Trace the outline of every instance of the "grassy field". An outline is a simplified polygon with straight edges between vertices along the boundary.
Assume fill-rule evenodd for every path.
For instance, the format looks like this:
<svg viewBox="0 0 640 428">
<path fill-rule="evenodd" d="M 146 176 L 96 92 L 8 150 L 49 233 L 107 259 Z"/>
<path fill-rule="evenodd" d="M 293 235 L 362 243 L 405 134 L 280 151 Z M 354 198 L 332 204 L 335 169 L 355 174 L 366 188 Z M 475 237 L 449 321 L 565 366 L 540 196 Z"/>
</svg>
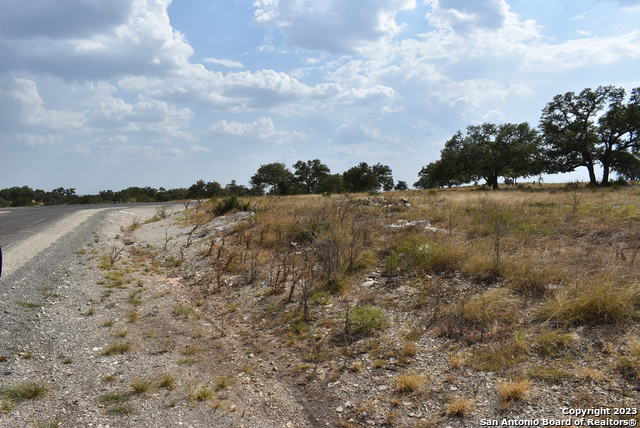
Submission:
<svg viewBox="0 0 640 428">
<path fill-rule="evenodd" d="M 131 252 L 136 270 L 182 278 L 193 300 L 173 309 L 174 318 L 186 321 L 211 314 L 222 331 L 218 340 L 244 350 L 245 363 L 237 353 L 228 358 L 238 361 L 240 377 L 251 371 L 253 355 L 285 365 L 291 388 L 314 399 L 322 420 L 344 426 L 377 425 L 396 426 L 464 426 L 481 418 L 505 415 L 528 417 L 560 417 L 560 407 L 629 406 L 636 402 L 640 379 L 640 186 L 592 188 L 569 185 L 525 185 L 494 191 L 472 188 L 328 196 L 312 195 L 205 201 L 181 213 L 182 236 L 151 250 L 136 246 Z M 198 344 L 203 354 L 189 362 L 198 371 L 208 349 Z M 210 228 L 215 218 L 230 220 L 226 227 Z M 115 287 L 123 281 L 108 277 Z M 235 211 L 253 212 L 233 217 Z M 230 376 L 231 389 L 238 383 Z"/>
</svg>

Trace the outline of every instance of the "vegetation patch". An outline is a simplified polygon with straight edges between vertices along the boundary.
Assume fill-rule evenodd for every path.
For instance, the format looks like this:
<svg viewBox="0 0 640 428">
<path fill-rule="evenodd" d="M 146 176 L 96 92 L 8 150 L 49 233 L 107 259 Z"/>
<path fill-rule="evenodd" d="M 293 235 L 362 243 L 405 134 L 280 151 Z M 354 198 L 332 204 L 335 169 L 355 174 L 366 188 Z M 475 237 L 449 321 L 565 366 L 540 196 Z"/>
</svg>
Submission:
<svg viewBox="0 0 640 428">
<path fill-rule="evenodd" d="M 45 394 L 47 390 L 47 388 L 44 383 L 38 382 L 28 382 L 21 384 L 4 388 L 0 388 L 0 395 L 9 400 L 15 402 L 19 402 L 27 400 L 33 400 L 39 398 Z"/>
</svg>

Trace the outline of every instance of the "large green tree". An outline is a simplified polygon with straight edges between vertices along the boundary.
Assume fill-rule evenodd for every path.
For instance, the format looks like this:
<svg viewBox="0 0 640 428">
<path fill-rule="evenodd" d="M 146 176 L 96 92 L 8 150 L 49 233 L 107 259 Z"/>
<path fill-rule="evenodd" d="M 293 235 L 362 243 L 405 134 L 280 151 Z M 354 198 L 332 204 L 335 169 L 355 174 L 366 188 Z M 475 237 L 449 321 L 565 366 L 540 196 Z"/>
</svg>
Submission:
<svg viewBox="0 0 640 428">
<path fill-rule="evenodd" d="M 307 194 L 316 193 L 320 190 L 318 187 L 323 178 L 329 175 L 330 171 L 329 167 L 321 162 L 318 158 L 313 160 L 309 160 L 305 162 L 300 160 L 293 165 L 294 171 L 293 173 L 298 184 Z"/>
<path fill-rule="evenodd" d="M 389 191 L 393 190 L 394 182 L 391 169 L 389 166 L 378 163 L 372 166 L 372 171 L 376 174 L 379 183 L 382 187 L 384 191 Z"/>
<path fill-rule="evenodd" d="M 261 193 L 266 192 L 271 194 L 284 195 L 294 194 L 297 190 L 296 181 L 294 176 L 284 163 L 268 163 L 260 166 L 255 174 L 251 178 L 251 184 L 253 188 Z"/>
<path fill-rule="evenodd" d="M 465 135 L 458 131 L 446 144 L 441 153 L 441 158 L 421 169 L 419 173 L 420 179 L 414 185 L 421 188 L 451 186 L 484 179 L 486 184 L 497 190 L 499 177 L 514 179 L 538 174 L 543 171 L 545 165 L 541 141 L 537 132 L 526 123 L 515 124 L 507 123 L 499 125 L 485 123 L 478 126 L 469 126 Z"/>
<path fill-rule="evenodd" d="M 363 162 L 353 167 L 344 172 L 342 176 L 346 190 L 350 192 L 362 192 L 375 191 L 379 190 L 381 183 L 380 185 L 378 174 L 365 162 Z"/>
<path fill-rule="evenodd" d="M 557 95 L 544 107 L 540 123 L 549 156 L 553 163 L 553 170 L 560 172 L 569 172 L 581 166 L 586 167 L 591 185 L 597 185 L 597 181 L 595 168 L 598 163 L 602 166 L 603 174 L 601 183 L 605 185 L 609 183 L 610 172 L 620 165 L 628 165 L 629 154 L 638 154 L 638 131 L 640 124 L 640 88 L 634 88 L 627 103 L 625 89 L 612 86 L 600 86 L 594 90 L 587 88 L 576 94 L 572 91 Z"/>
</svg>

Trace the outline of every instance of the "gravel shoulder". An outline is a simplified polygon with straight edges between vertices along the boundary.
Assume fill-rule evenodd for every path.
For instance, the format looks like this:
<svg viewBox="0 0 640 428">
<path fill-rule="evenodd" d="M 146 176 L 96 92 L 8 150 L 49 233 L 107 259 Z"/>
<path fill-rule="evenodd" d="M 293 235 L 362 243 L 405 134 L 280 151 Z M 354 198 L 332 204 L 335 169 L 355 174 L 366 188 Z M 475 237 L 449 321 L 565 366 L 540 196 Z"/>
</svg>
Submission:
<svg viewBox="0 0 640 428">
<path fill-rule="evenodd" d="M 178 279 L 164 275 L 161 270 L 138 270 L 142 265 L 137 258 L 142 250 L 161 251 L 163 240 L 169 237 L 172 244 L 184 238 L 184 228 L 174 225 L 175 217 L 144 225 L 136 233 L 129 231 L 132 223 L 141 224 L 156 213 L 155 207 L 80 213 L 74 220 L 76 227 L 58 231 L 56 236 L 34 238 L 20 247 L 25 255 L 36 246 L 44 247 L 47 240 L 58 239 L 35 256 L 13 265 L 9 274 L 2 279 L 2 327 L 0 331 L 0 389 L 5 391 L 36 384 L 45 391 L 32 399 L 1 397 L 0 427 L 33 426 L 116 426 L 270 427 L 315 425 L 288 385 L 270 376 L 273 368 L 258 356 L 254 364 L 240 364 L 235 357 L 238 353 L 252 359 L 244 344 L 232 335 L 229 340 L 215 314 L 192 305 L 188 293 Z M 117 260 L 113 267 L 97 268 L 110 253 Z M 177 211 L 181 206 L 173 206 L 168 211 Z"/>
</svg>

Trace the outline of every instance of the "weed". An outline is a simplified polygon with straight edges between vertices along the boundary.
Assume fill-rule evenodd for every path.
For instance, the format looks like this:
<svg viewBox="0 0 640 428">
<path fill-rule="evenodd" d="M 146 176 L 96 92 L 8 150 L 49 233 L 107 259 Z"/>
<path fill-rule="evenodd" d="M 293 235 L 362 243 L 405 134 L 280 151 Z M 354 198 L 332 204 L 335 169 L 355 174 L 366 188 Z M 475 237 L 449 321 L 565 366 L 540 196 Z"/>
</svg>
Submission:
<svg viewBox="0 0 640 428">
<path fill-rule="evenodd" d="M 587 367 L 576 367 L 576 374 L 577 378 L 597 382 L 602 381 L 605 377 L 603 372 L 600 370 Z"/>
<path fill-rule="evenodd" d="M 176 362 L 181 365 L 192 365 L 199 362 L 201 360 L 194 358 L 181 358 L 183 359 L 178 359 Z"/>
<path fill-rule="evenodd" d="M 512 367 L 523 360 L 528 353 L 529 347 L 523 339 L 517 338 L 501 344 L 490 344 L 479 347 L 474 350 L 470 360 L 472 367 L 481 371 L 493 371 L 497 372 L 503 369 Z"/>
<path fill-rule="evenodd" d="M 444 415 L 462 417 L 468 414 L 474 409 L 475 405 L 473 399 L 463 398 L 451 398 L 445 405 L 443 411 Z"/>
<path fill-rule="evenodd" d="M 387 320 L 384 311 L 378 308 L 371 306 L 356 306 L 351 312 L 350 317 L 354 327 L 354 333 L 364 335 L 371 335 L 387 326 Z"/>
<path fill-rule="evenodd" d="M 194 346 L 192 345 L 188 345 L 182 350 L 182 354 L 188 356 L 192 356 L 197 354 L 203 351 L 203 348 Z"/>
<path fill-rule="evenodd" d="M 147 379 L 143 379 L 139 378 L 132 381 L 130 385 L 132 389 L 135 394 L 142 394 L 146 392 L 150 389 L 151 385 L 151 381 Z"/>
<path fill-rule="evenodd" d="M 176 382 L 175 378 L 169 373 L 164 373 L 160 378 L 158 381 L 158 387 L 163 388 L 168 390 L 172 390 L 175 388 Z"/>
<path fill-rule="evenodd" d="M 107 414 L 113 416 L 123 416 L 128 415 L 134 412 L 134 410 L 132 406 L 128 405 L 119 405 L 108 408 L 106 411 Z"/>
<path fill-rule="evenodd" d="M 177 317 L 180 318 L 190 318 L 188 317 L 193 316 L 197 315 L 197 310 L 191 306 L 187 305 L 178 305 L 173 309 L 172 314 Z"/>
<path fill-rule="evenodd" d="M 553 356 L 561 354 L 563 351 L 573 343 L 574 339 L 573 335 L 566 333 L 562 333 L 552 330 L 543 330 L 533 339 L 533 349 L 539 354 L 543 356 Z"/>
<path fill-rule="evenodd" d="M 418 349 L 415 343 L 411 342 L 404 342 L 401 349 L 401 355 L 405 357 L 413 357 L 417 354 L 418 350 Z"/>
<path fill-rule="evenodd" d="M 512 296 L 509 290 L 504 288 L 497 288 L 485 292 L 470 299 L 464 299 L 446 309 L 440 321 L 441 331 L 448 337 L 467 335 L 475 331 L 480 332 L 480 341 L 490 332 L 490 328 L 502 327 L 507 328 L 515 324 L 517 320 L 517 310 L 518 300 Z"/>
<path fill-rule="evenodd" d="M 116 322 L 112 319 L 110 319 L 105 321 L 100 325 L 103 327 L 108 328 L 112 327 L 115 323 Z"/>
<path fill-rule="evenodd" d="M 102 351 L 102 355 L 108 356 L 115 355 L 119 355 L 123 354 L 127 352 L 132 348 L 130 342 L 126 342 L 118 341 L 120 342 L 115 342 L 109 345 Z"/>
<path fill-rule="evenodd" d="M 237 196 L 229 196 L 231 197 L 224 198 L 221 203 L 216 206 L 213 211 L 216 216 L 220 216 L 228 213 L 232 211 L 252 211 L 253 209 L 249 202 L 243 202 L 239 200 Z"/>
<path fill-rule="evenodd" d="M 130 399 L 130 395 L 117 392 L 106 393 L 101 395 L 96 398 L 99 403 L 107 404 L 122 403 L 127 401 Z"/>
<path fill-rule="evenodd" d="M 503 409 L 508 409 L 515 402 L 525 400 L 531 387 L 531 381 L 525 379 L 518 381 L 509 381 L 500 383 L 498 387 L 498 394 L 500 402 L 500 407 Z"/>
<path fill-rule="evenodd" d="M 132 232 L 136 230 L 141 226 L 140 222 L 138 218 L 135 218 L 132 222 L 127 228 L 128 230 Z"/>
<path fill-rule="evenodd" d="M 620 278 L 615 278 L 611 275 L 595 277 L 593 281 L 577 282 L 559 292 L 554 296 L 547 300 L 544 306 L 539 313 L 539 317 L 551 319 L 565 323 L 578 325 L 585 324 L 599 325 L 606 324 L 618 324 L 629 320 L 637 316 L 637 311 L 640 306 L 640 285 Z"/>
<path fill-rule="evenodd" d="M 221 376 L 216 379 L 215 386 L 215 391 L 219 391 L 228 387 L 230 383 L 230 379 L 226 376 Z"/>
<path fill-rule="evenodd" d="M 622 356 L 617 359 L 615 366 L 616 369 L 622 376 L 624 378 L 631 381 L 640 381 L 640 358 L 635 358 L 626 356 Z"/>
<path fill-rule="evenodd" d="M 38 308 L 42 306 L 41 304 L 37 303 L 22 301 L 17 301 L 16 304 L 24 308 L 31 309 L 33 309 Z"/>
<path fill-rule="evenodd" d="M 201 402 L 206 401 L 212 398 L 213 394 L 213 392 L 209 389 L 205 387 L 201 387 L 196 390 L 190 393 L 188 397 L 190 401 Z"/>
<path fill-rule="evenodd" d="M 561 382 L 570 378 L 571 374 L 567 371 L 561 368 L 553 366 L 535 365 L 528 370 L 529 376 L 533 378 L 545 381 L 552 384 L 557 384 Z"/>
<path fill-rule="evenodd" d="M 423 385 L 425 380 L 424 376 L 420 375 L 412 374 L 400 374 L 395 379 L 395 390 L 400 393 L 412 393 L 416 392 L 421 389 Z"/>
<path fill-rule="evenodd" d="M 38 382 L 30 382 L 0 389 L 0 395 L 13 402 L 19 402 L 27 400 L 33 400 L 39 398 L 45 394 L 47 389 L 44 383 Z"/>
</svg>

